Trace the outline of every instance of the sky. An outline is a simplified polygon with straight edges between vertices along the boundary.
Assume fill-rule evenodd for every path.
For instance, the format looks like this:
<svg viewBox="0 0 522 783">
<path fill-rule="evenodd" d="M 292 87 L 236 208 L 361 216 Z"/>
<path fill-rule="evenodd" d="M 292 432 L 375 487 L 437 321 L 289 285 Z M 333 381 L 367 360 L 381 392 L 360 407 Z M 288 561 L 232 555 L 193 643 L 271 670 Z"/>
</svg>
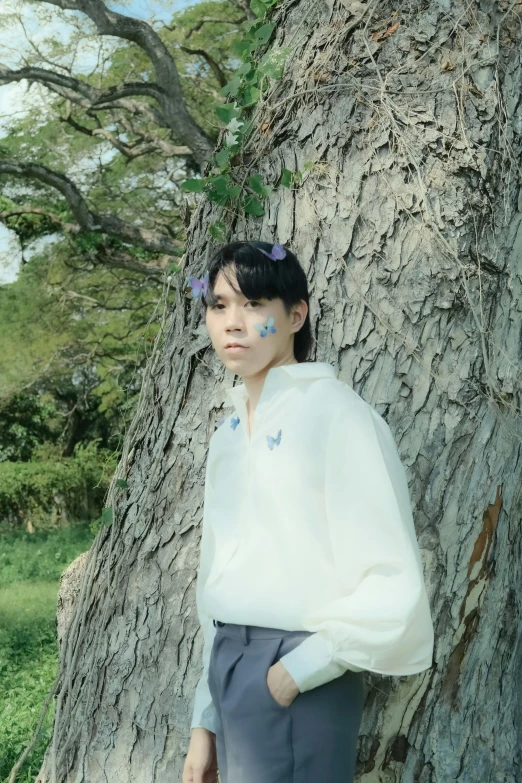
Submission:
<svg viewBox="0 0 522 783">
<path fill-rule="evenodd" d="M 122 2 L 113 2 L 109 0 L 106 4 L 112 9 L 123 14 L 146 20 L 170 21 L 174 13 L 190 5 L 194 5 L 197 0 L 126 0 Z M 38 18 L 34 5 L 27 4 L 22 0 L 0 0 L 0 16 L 11 13 L 17 9 L 21 12 L 24 25 L 34 43 L 41 43 L 44 38 L 51 36 L 57 40 L 67 40 L 69 26 L 58 19 L 54 23 L 42 25 Z M 13 233 L 9 231 L 0 222 L 0 285 L 16 280 L 21 260 L 21 254 Z M 24 99 L 27 83 L 23 82 L 0 86 L 0 139 L 6 135 L 5 121 L 18 113 L 25 114 Z M 9 28 L 9 35 L 3 35 L 0 44 L 0 66 L 11 68 L 21 67 L 20 54 L 31 49 L 21 27 Z M 81 70 L 89 71 L 96 62 L 96 51 L 91 47 L 81 52 Z M 25 250 L 26 259 L 41 248 L 41 243 Z M 52 6 L 42 5 L 47 9 L 53 10 Z M 34 112 L 34 99 L 31 103 Z"/>
</svg>

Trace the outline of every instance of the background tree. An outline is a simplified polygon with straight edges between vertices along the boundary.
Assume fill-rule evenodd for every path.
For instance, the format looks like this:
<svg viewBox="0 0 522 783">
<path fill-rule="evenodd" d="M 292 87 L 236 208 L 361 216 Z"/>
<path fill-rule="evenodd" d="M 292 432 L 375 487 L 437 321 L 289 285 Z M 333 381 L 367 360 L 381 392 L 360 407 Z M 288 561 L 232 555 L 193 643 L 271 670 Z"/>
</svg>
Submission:
<svg viewBox="0 0 522 783">
<path fill-rule="evenodd" d="M 521 463 L 519 357 L 521 284 L 518 268 L 520 224 L 518 168 L 521 149 L 520 3 L 467 4 L 442 0 L 404 3 L 319 3 L 306 0 L 281 4 L 269 14 L 276 28 L 272 47 L 290 47 L 282 79 L 249 103 L 246 67 L 236 81 L 236 104 L 243 119 L 254 119 L 231 168 L 242 180 L 255 175 L 274 185 L 282 170 L 301 172 L 311 158 L 314 165 L 296 187 L 272 192 L 262 220 L 243 214 L 232 196 L 223 203 L 202 199 L 189 228 L 186 270 L 202 275 L 217 244 L 208 227 L 224 223 L 224 239 L 258 237 L 290 244 L 309 274 L 316 358 L 335 364 L 340 376 L 389 421 L 407 471 L 436 630 L 434 666 L 418 675 L 395 679 L 367 673 L 368 697 L 360 738 L 358 773 L 360 781 L 394 780 L 422 782 L 495 780 L 514 783 L 521 764 L 518 719 L 521 678 L 517 657 L 520 622 L 520 469 Z M 178 286 L 172 316 L 151 357 L 135 417 L 127 433 L 109 497 L 107 520 L 90 550 L 77 588 L 71 588 L 75 608 L 61 647 L 54 735 L 38 780 L 179 779 L 187 747 L 194 686 L 200 674 L 201 638 L 194 602 L 206 447 L 232 379 L 212 354 L 199 309 Z"/>
<path fill-rule="evenodd" d="M 24 83 L 27 87 L 22 105 L 33 110 L 12 116 L 0 145 L 0 218 L 13 233 L 22 251 L 22 266 L 16 283 L 0 287 L 0 398 L 6 406 L 17 393 L 33 394 L 35 406 L 43 393 L 51 396 L 63 425 L 58 436 L 65 457 L 71 455 L 77 443 L 99 438 L 103 446 L 119 449 L 121 434 L 130 421 L 137 402 L 143 369 L 164 315 L 175 299 L 165 273 L 177 270 L 194 198 L 181 192 L 179 183 L 199 170 L 197 156 L 174 129 L 188 111 L 213 146 L 219 130 L 214 105 L 223 101 L 219 92 L 235 62 L 230 38 L 253 11 L 226 2 L 200 3 L 175 14 L 168 24 L 119 19 L 124 28 L 122 35 L 106 34 L 100 15 L 108 12 L 103 3 L 86 3 L 90 16 L 65 4 L 11 1 L 0 17 L 3 33 L 0 42 L 0 84 Z M 169 82 L 169 98 L 153 85 L 177 75 L 178 87 Z M 12 39 L 26 38 L 25 46 L 13 53 Z M 37 28 L 51 31 L 43 40 L 35 34 Z M 197 144 L 197 136 L 190 131 L 190 144 Z M 150 47 L 159 48 L 153 58 Z"/>
</svg>

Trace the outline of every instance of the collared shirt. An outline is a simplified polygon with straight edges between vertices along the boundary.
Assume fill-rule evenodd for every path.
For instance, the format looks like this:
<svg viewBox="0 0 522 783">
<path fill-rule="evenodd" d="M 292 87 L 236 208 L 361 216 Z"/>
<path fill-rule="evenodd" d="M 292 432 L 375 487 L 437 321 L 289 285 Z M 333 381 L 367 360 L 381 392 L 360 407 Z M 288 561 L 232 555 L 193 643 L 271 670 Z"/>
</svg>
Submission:
<svg viewBox="0 0 522 783">
<path fill-rule="evenodd" d="M 305 362 L 269 368 L 253 418 L 252 432 L 249 438 L 246 388 L 243 383 L 227 389 L 227 399 L 235 408 L 210 438 L 206 470 L 202 533 L 196 596 L 198 615 L 203 633 L 203 671 L 197 687 L 191 727 L 202 726 L 216 732 L 216 713 L 207 683 L 210 655 L 216 630 L 212 620 L 310 632 L 310 636 L 280 660 L 303 693 L 351 670 L 366 670 L 388 675 L 411 675 L 432 666 L 434 633 L 406 477 L 390 428 L 383 418 L 346 383 L 338 379 L 333 366 L 323 362 Z"/>
</svg>

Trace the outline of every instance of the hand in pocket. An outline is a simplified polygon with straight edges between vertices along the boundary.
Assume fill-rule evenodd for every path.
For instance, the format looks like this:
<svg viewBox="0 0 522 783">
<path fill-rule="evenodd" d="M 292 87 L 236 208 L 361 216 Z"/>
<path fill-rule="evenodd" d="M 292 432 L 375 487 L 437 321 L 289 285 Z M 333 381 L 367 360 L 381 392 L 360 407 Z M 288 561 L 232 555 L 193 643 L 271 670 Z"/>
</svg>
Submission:
<svg viewBox="0 0 522 783">
<path fill-rule="evenodd" d="M 278 661 L 268 669 L 267 678 L 267 685 L 270 692 L 275 701 L 282 707 L 288 707 L 294 700 L 300 692 L 298 686 L 284 666 L 280 661 Z"/>
</svg>

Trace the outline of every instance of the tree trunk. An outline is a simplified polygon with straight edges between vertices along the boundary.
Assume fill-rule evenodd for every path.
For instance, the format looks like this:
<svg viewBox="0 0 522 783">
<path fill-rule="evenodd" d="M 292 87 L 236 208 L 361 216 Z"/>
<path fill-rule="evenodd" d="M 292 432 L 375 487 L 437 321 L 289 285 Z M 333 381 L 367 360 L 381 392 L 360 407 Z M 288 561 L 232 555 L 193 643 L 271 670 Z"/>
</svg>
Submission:
<svg viewBox="0 0 522 783">
<path fill-rule="evenodd" d="M 336 365 L 340 377 L 381 413 L 392 428 L 407 473 L 437 637 L 433 667 L 419 675 L 392 678 L 367 674 L 368 697 L 360 732 L 358 782 L 514 783 L 521 774 L 520 698 L 521 580 L 520 496 L 521 476 L 519 353 L 522 300 L 520 163 L 522 142 L 520 3 L 441 1 L 373 4 L 304 0 L 276 8 L 276 44 L 293 48 L 282 79 L 258 106 L 259 122 L 249 148 L 257 155 L 250 173 L 261 172 L 265 183 L 276 183 L 282 167 L 302 171 L 307 160 L 316 163 L 301 185 L 274 190 L 263 220 L 239 214 L 229 226 L 228 239 L 257 238 L 288 244 L 297 254 L 309 275 L 312 319 L 317 340 L 315 359 Z M 54 738 L 37 781 L 82 783 L 180 781 L 189 739 L 194 690 L 201 671 L 202 640 L 194 605 L 207 445 L 233 377 L 216 359 L 196 302 L 184 297 L 182 286 L 162 347 L 153 353 L 138 412 L 126 438 L 120 476 L 127 479 L 129 489 L 117 489 L 114 525 L 102 528 L 86 561 L 66 648 L 61 649 L 61 678 Z M 187 257 L 197 261 L 187 272 L 202 275 L 216 246 L 207 233 L 210 223 L 231 214 L 204 200 L 191 224 Z"/>
</svg>

